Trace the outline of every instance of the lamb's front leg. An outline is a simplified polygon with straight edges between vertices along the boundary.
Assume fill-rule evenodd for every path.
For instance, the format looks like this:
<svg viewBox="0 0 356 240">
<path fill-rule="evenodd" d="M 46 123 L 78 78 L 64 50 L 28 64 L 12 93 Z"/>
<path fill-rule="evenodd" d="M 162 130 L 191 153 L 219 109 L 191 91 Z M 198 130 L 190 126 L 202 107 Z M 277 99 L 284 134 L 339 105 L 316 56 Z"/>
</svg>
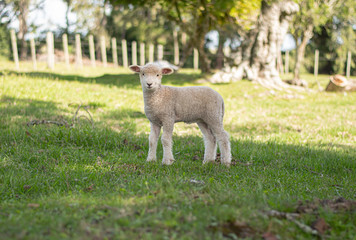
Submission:
<svg viewBox="0 0 356 240">
<path fill-rule="evenodd" d="M 161 126 L 155 124 L 151 122 L 151 131 L 149 137 L 149 150 L 147 160 L 148 162 L 152 161 L 156 161 L 156 153 L 157 145 L 161 129 Z"/>
<path fill-rule="evenodd" d="M 216 139 L 212 132 L 209 128 L 207 124 L 204 122 L 199 122 L 197 123 L 203 134 L 204 140 L 205 149 L 203 165 L 209 162 L 214 162 L 216 158 L 216 154 L 217 148 Z"/>
<path fill-rule="evenodd" d="M 163 131 L 161 141 L 162 141 L 163 149 L 163 157 L 162 164 L 166 165 L 170 165 L 173 164 L 174 160 L 174 158 L 172 152 L 172 137 L 174 125 L 173 121 L 172 123 L 164 123 L 163 126 Z"/>
</svg>

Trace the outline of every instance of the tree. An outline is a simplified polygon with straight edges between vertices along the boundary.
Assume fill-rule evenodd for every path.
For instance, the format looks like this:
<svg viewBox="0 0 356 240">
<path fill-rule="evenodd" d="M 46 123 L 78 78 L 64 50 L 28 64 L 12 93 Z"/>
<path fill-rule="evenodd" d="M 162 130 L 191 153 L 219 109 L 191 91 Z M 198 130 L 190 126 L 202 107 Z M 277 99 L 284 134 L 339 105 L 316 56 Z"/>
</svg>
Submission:
<svg viewBox="0 0 356 240">
<path fill-rule="evenodd" d="M 123 39 L 127 39 L 129 41 L 136 41 L 149 43 L 153 43 L 166 44 L 168 39 L 171 39 L 171 32 L 173 25 L 169 23 L 162 13 L 161 15 L 162 8 L 157 4 L 151 7 L 142 6 L 134 5 L 136 6 L 121 4 L 119 5 L 114 5 L 111 13 L 108 17 L 108 24 L 107 29 L 109 33 L 113 36 L 119 36 Z"/>
<path fill-rule="evenodd" d="M 65 24 L 64 32 L 67 34 L 69 34 L 69 30 L 70 28 L 73 24 L 72 22 L 71 24 L 70 18 L 70 14 L 73 10 L 73 2 L 75 1 L 71 0 L 63 0 L 64 2 L 67 6 L 66 12 L 65 15 L 65 20 L 66 26 Z"/>
<path fill-rule="evenodd" d="M 267 87 L 276 88 L 280 88 L 285 86 L 280 77 L 276 67 L 276 62 L 278 54 L 284 38 L 288 30 L 290 20 L 299 9 L 298 5 L 294 2 L 289 0 L 279 1 L 271 1 L 263 0 L 261 6 L 260 14 L 258 18 L 256 26 L 249 31 L 244 38 L 241 45 L 241 60 L 237 68 L 225 69 L 225 71 L 216 73 L 212 78 L 213 83 L 219 81 L 222 79 L 225 81 L 240 80 L 245 77 L 249 80 L 255 81 Z"/>
<path fill-rule="evenodd" d="M 69 16 L 69 11 L 76 13 L 77 19 L 75 23 L 76 27 L 75 31 L 87 32 L 92 34 L 96 37 L 96 41 L 100 43 L 100 37 L 104 36 L 108 39 L 107 27 L 107 23 L 108 17 L 107 12 L 111 12 L 110 7 L 108 0 L 76 0 L 68 1 L 66 0 L 67 4 L 69 4 L 70 10 L 66 10 Z M 100 44 L 96 44 L 96 51 L 98 59 L 102 58 L 101 57 Z M 68 21 L 67 26 L 68 26 Z"/>
<path fill-rule="evenodd" d="M 209 31 L 217 28 L 217 27 L 233 21 L 237 22 L 241 18 L 245 17 L 259 5 L 260 0 L 245 1 L 241 0 L 189 0 L 185 1 L 157 0 L 150 0 L 146 1 L 140 0 L 133 0 L 129 1 L 125 0 L 111 0 L 112 5 L 124 4 L 128 4 L 151 7 L 159 4 L 162 8 L 162 13 L 171 21 L 175 23 L 179 27 L 181 31 L 185 32 L 189 37 L 186 47 L 183 51 L 183 57 L 180 61 L 181 67 L 187 59 L 188 53 L 192 53 L 193 48 L 197 48 L 199 52 L 200 69 L 204 72 L 210 72 L 210 62 L 205 49 L 205 36 Z"/>
<path fill-rule="evenodd" d="M 11 18 L 11 14 L 9 10 L 5 1 L 3 0 L 1 0 L 0 3 L 0 56 L 8 56 L 10 52 L 8 47 L 9 39 L 9 34 L 7 28 L 7 27 L 10 22 Z"/>
<path fill-rule="evenodd" d="M 27 20 L 30 8 L 30 0 L 8 0 L 8 3 L 13 4 L 13 10 L 18 18 L 19 24 L 18 38 L 20 42 L 20 57 L 22 58 L 26 58 L 27 56 L 27 43 L 25 37 L 28 31 L 28 25 Z"/>
<path fill-rule="evenodd" d="M 333 49 L 336 54 L 336 60 L 333 65 L 333 71 L 336 73 L 341 73 L 346 72 L 346 64 L 347 52 L 350 51 L 355 58 L 356 54 L 356 16 L 356 6 L 355 1 L 351 0 L 342 0 L 344 1 L 339 1 L 335 7 L 332 24 L 328 24 L 329 28 L 326 30 L 330 33 L 331 39 L 330 43 Z M 352 63 L 355 69 L 355 60 Z"/>
<path fill-rule="evenodd" d="M 19 25 L 18 38 L 20 42 L 20 57 L 22 58 L 26 58 L 27 56 L 27 44 L 25 36 L 28 33 L 30 24 L 28 22 L 28 16 L 30 12 L 36 9 L 41 9 L 44 2 L 44 0 L 5 0 L 7 7 L 11 13 L 10 15 L 12 15 L 9 21 L 11 21 L 15 18 L 17 18 L 19 22 Z"/>
<path fill-rule="evenodd" d="M 325 24 L 329 20 L 333 13 L 334 8 L 337 2 L 338 1 L 332 0 L 299 0 L 298 4 L 299 4 L 300 11 L 296 14 L 291 25 L 291 32 L 295 40 L 296 44 L 296 55 L 294 73 L 294 79 L 292 80 L 292 84 L 297 85 L 302 85 L 304 84 L 300 77 L 300 69 L 303 62 L 305 53 L 305 49 L 308 43 L 313 36 L 313 30 Z"/>
</svg>

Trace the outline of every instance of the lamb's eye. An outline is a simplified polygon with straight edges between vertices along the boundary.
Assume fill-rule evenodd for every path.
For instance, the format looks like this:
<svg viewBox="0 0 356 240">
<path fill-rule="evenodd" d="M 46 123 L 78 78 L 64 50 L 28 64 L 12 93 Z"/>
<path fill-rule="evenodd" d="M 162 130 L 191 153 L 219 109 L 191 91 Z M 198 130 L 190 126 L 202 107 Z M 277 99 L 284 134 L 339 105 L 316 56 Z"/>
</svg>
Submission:
<svg viewBox="0 0 356 240">
<path fill-rule="evenodd" d="M 157 78 L 159 75 L 160 74 L 157 74 Z"/>
<path fill-rule="evenodd" d="M 142 73 L 143 76 L 146 74 Z"/>
</svg>

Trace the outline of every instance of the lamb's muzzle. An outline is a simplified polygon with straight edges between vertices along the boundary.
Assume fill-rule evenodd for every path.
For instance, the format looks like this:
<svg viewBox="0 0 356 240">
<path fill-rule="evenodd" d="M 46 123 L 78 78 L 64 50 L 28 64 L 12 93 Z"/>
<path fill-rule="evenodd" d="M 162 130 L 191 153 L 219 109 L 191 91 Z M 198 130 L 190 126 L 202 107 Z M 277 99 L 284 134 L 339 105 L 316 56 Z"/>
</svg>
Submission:
<svg viewBox="0 0 356 240">
<path fill-rule="evenodd" d="M 205 150 L 203 163 L 214 162 L 216 158 L 217 141 L 221 152 L 221 162 L 229 166 L 231 163 L 231 148 L 228 133 L 223 129 L 224 106 L 224 101 L 220 94 L 208 87 L 203 86 L 191 87 L 174 87 L 161 85 L 162 75 L 167 75 L 173 73 L 172 68 L 163 68 L 157 64 L 149 63 L 144 66 L 131 65 L 130 69 L 139 74 L 143 92 L 145 113 L 151 124 L 151 130 L 149 138 L 149 149 L 147 161 L 156 161 L 156 154 L 157 144 L 162 126 L 163 132 L 161 139 L 163 147 L 163 158 L 162 163 L 168 165 L 172 164 L 175 161 L 172 153 L 172 135 L 175 122 L 197 123 L 204 137 Z"/>
</svg>

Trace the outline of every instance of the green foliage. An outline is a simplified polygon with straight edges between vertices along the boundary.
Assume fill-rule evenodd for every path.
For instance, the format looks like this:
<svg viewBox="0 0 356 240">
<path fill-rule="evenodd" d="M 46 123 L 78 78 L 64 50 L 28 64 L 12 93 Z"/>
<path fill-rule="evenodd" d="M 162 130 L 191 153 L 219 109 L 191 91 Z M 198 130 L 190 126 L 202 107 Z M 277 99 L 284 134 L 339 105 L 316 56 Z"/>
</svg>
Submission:
<svg viewBox="0 0 356 240">
<path fill-rule="evenodd" d="M 9 50 L 10 43 L 10 39 L 9 35 L 10 35 L 6 25 L 2 24 L 0 24 L 0 56 L 7 57 L 11 56 L 10 55 L 10 48 Z"/>
<path fill-rule="evenodd" d="M 199 52 L 201 71 L 208 72 L 210 68 L 210 64 L 204 45 L 206 34 L 211 30 L 221 30 L 224 26 L 232 23 L 243 25 L 243 28 L 247 28 L 251 25 L 251 19 L 256 20 L 251 16 L 255 15 L 260 5 L 261 0 L 248 1 L 242 0 L 238 1 L 234 0 L 228 0 L 218 1 L 214 0 L 202 1 L 195 1 L 191 0 L 187 1 L 178 1 L 158 0 L 143 1 L 139 0 L 135 1 L 117 0 L 111 0 L 110 2 L 115 6 L 126 5 L 132 8 L 150 8 L 154 9 L 158 8 L 163 17 L 173 23 L 189 36 L 188 43 L 183 55 L 184 56 L 191 52 L 193 48 L 197 48 Z"/>
<path fill-rule="evenodd" d="M 295 16 L 293 22 L 291 25 L 291 34 L 297 37 L 300 37 L 305 29 L 306 29 L 308 25 L 312 25 L 317 29 L 328 21 L 332 15 L 333 11 L 333 5 L 335 1 L 330 0 L 326 1 L 318 0 L 298 0 L 297 3 L 299 4 L 300 10 Z"/>
<path fill-rule="evenodd" d="M 150 43 L 154 43 L 165 44 L 172 41 L 172 25 L 161 13 L 162 9 L 159 5 L 155 5 L 151 7 L 139 6 L 135 6 L 115 5 L 112 9 L 111 13 L 108 20 L 108 26 L 107 31 L 113 36 L 119 36 L 120 38 L 124 38 L 130 41 L 134 41 Z"/>
<path fill-rule="evenodd" d="M 337 7 L 337 13 L 334 17 L 332 26 L 328 30 L 331 36 L 329 43 L 333 48 L 336 54 L 336 61 L 333 67 L 334 72 L 339 73 L 346 72 L 346 64 L 347 52 L 350 51 L 352 55 L 355 59 L 356 53 L 356 15 L 356 5 L 355 1 L 349 0 L 343 0 Z M 356 70 L 355 60 L 351 62 L 351 66 L 355 74 Z"/>
<path fill-rule="evenodd" d="M 304 38 L 303 33 L 303 28 L 305 29 L 308 23 L 314 24 L 314 29 L 312 37 L 306 50 L 306 56 L 303 65 L 309 72 L 313 72 L 314 64 L 314 54 L 316 49 L 318 49 L 320 53 L 319 72 L 327 74 L 345 74 L 346 70 L 347 51 L 351 51 L 353 57 L 356 53 L 355 45 L 356 39 L 356 29 L 354 29 L 356 22 L 355 14 L 356 5 L 354 1 L 346 0 L 341 1 L 335 1 L 332 9 L 328 8 L 327 1 L 313 9 L 308 5 L 303 5 L 301 10 L 294 22 L 291 30 L 295 38 L 301 40 Z M 352 71 L 356 71 L 354 61 L 352 61 Z"/>
<path fill-rule="evenodd" d="M 225 226 L 234 221 L 245 222 L 253 229 L 253 239 L 260 239 L 267 230 L 282 239 L 316 239 L 313 235 L 306 233 L 291 221 L 265 215 L 271 209 L 286 212 L 294 212 L 299 201 L 340 198 L 355 199 L 356 168 L 355 161 L 355 94 L 308 92 L 271 93 L 264 88 L 246 81 L 214 85 L 201 82 L 203 76 L 199 72 L 187 69 L 163 79 L 164 84 L 177 86 L 207 85 L 218 91 L 224 97 L 226 110 L 224 123 L 231 137 L 234 166 L 229 168 L 216 164 L 202 166 L 204 152 L 201 134 L 196 125 L 180 124 L 175 125 L 174 144 L 175 163 L 169 167 L 156 163 L 145 163 L 148 146 L 149 123 L 143 112 L 142 91 L 137 76 L 122 68 L 90 68 L 66 70 L 65 65 L 57 64 L 55 72 L 47 71 L 45 64 L 39 63 L 38 72 L 31 72 L 31 63 L 21 65 L 22 72 L 16 72 L 12 62 L 0 62 L 1 87 L 0 98 L 0 239 L 216 239 L 237 238 L 238 233 Z M 322 237 L 333 239 L 352 239 L 356 234 L 355 211 L 333 211 L 321 207 L 311 214 L 301 214 L 297 221 L 310 226 L 320 216 L 331 226 Z M 25 125 L 32 120 L 48 120 L 71 123 L 73 115 L 77 108 L 72 102 L 86 106 L 94 118 L 94 129 L 84 117 L 73 127 L 58 126 L 54 124 Z M 320 75 L 321 85 L 326 86 L 329 77 Z M 313 75 L 304 75 L 311 86 L 314 81 Z M 158 156 L 162 159 L 162 145 L 158 145 Z M 88 114 L 82 109 L 77 116 Z"/>
</svg>

